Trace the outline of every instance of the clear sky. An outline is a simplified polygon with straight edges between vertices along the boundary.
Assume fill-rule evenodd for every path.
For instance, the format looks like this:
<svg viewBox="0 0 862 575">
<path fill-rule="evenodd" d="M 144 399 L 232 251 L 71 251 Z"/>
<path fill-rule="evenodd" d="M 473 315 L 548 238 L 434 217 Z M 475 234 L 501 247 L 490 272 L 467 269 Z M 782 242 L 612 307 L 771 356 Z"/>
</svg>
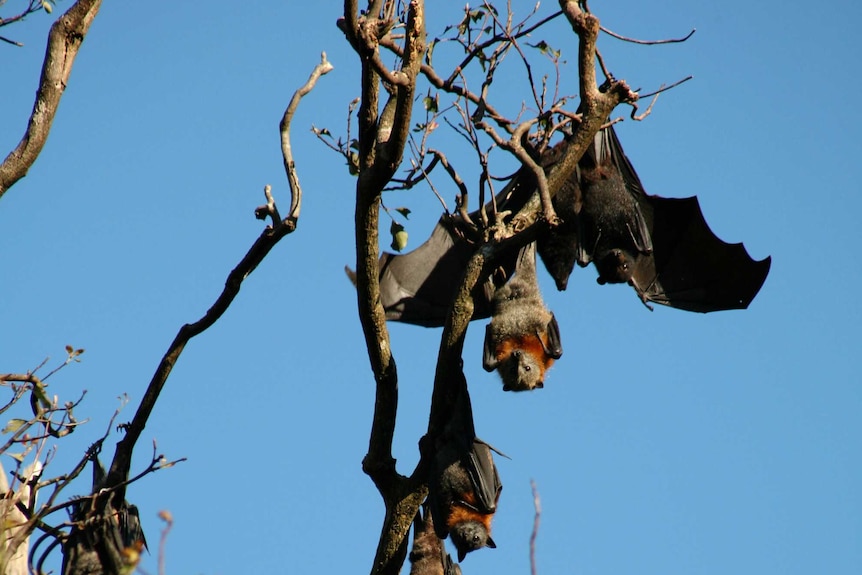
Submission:
<svg viewBox="0 0 862 575">
<path fill-rule="evenodd" d="M 132 485 L 127 496 L 140 507 L 151 548 L 159 537 L 161 508 L 175 516 L 165 558 L 170 573 L 366 572 L 370 567 L 383 515 L 382 501 L 359 465 L 366 450 L 373 402 L 373 381 L 344 264 L 353 264 L 353 183 L 341 159 L 312 137 L 311 124 L 343 134 L 348 103 L 359 94 L 357 60 L 335 26 L 339 2 L 143 3 L 106 1 L 83 46 L 47 145 L 29 175 L 0 200 L 0 371 L 27 371 L 48 356 L 59 362 L 66 344 L 87 348 L 82 361 L 51 378 L 51 392 L 69 400 L 89 390 L 77 413 L 93 421 L 63 442 L 48 472 L 64 472 L 102 431 L 122 392 L 132 398 L 121 418 L 129 419 L 163 353 L 181 325 L 202 316 L 262 227 L 252 214 L 269 183 L 284 208 L 288 200 L 277 126 L 289 98 L 326 50 L 335 68 L 302 103 L 293 125 L 294 152 L 305 194 L 299 229 L 280 244 L 246 282 L 236 302 L 216 326 L 190 343 L 169 380 L 139 445 L 135 469 L 146 466 L 153 438 L 165 456 L 189 461 Z M 528 574 L 533 509 L 529 481 L 535 479 L 544 505 L 537 548 L 539 573 L 739 575 L 853 574 L 862 572 L 862 388 L 858 371 L 860 315 L 860 141 L 858 3 L 594 2 L 590 5 L 607 27 L 632 37 L 659 38 L 698 32 L 684 45 L 641 47 L 602 37 L 599 45 L 613 73 L 648 91 L 692 73 L 696 79 L 662 96 L 647 121 L 621 123 L 617 131 L 648 192 L 668 196 L 698 195 L 711 229 L 728 242 L 743 241 L 754 258 L 773 257 L 772 272 L 749 310 L 701 315 L 663 308 L 648 312 L 628 286 L 597 286 L 593 267 L 575 272 L 567 292 L 557 294 L 547 274 L 540 277 L 548 304 L 559 320 L 565 352 L 540 392 L 503 394 L 498 378 L 481 370 L 482 323 L 472 324 L 464 351 L 478 434 L 513 458 L 497 460 L 504 487 L 494 527 L 497 548 L 468 556 L 464 572 Z M 396 325 L 390 327 L 402 391 L 395 450 L 401 473 L 412 471 L 427 415 L 440 330 Z M 3 66 L 0 154 L 6 155 L 21 137 L 37 83 L 50 16 L 39 14 L 3 33 L 25 43 L 24 49 L 0 44 Z M 408 226 L 411 249 L 427 235 L 441 210 L 425 187 L 385 199 L 415 209 Z M 523 69 L 512 65 L 490 93 L 522 100 Z M 559 25 L 540 35 L 573 62 L 576 38 Z M 429 35 L 461 17 L 458 9 L 431 8 Z M 455 191 L 441 175 L 442 194 L 451 207 Z M 458 145 L 443 128 L 434 146 Z M 156 572 L 156 554 L 144 558 L 146 570 Z M 564 68 L 573 93 L 573 67 Z M 521 15 L 533 5 L 515 2 Z"/>
</svg>

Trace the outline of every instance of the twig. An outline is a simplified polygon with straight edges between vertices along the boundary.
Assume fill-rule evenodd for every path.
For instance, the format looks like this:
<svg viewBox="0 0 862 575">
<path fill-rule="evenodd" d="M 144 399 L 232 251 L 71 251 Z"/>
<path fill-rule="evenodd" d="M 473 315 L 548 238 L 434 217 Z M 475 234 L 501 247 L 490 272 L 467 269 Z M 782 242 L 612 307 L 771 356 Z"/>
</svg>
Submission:
<svg viewBox="0 0 862 575">
<path fill-rule="evenodd" d="M 6 38 L 7 37 L 0 36 L 0 41 L 2 41 L 13 45 L 19 47 L 23 47 L 24 45 L 23 43 Z"/>
<path fill-rule="evenodd" d="M 311 91 L 321 76 L 326 74 L 333 69 L 332 64 L 327 61 L 326 52 L 321 52 L 321 61 L 313 70 L 306 83 L 294 93 L 285 111 L 280 124 L 281 145 L 285 170 L 291 192 L 291 205 L 287 217 L 295 223 L 300 214 L 302 193 L 300 184 L 295 171 L 295 167 L 290 140 L 290 127 L 292 119 L 301 99 Z"/>
<path fill-rule="evenodd" d="M 521 145 L 521 140 L 531 126 L 539 120 L 533 119 L 522 123 L 515 130 L 510 140 L 504 142 L 488 123 L 480 122 L 477 126 L 484 130 L 494 141 L 497 145 L 509 151 L 516 156 L 521 163 L 532 171 L 537 180 L 537 185 L 542 211 L 542 218 L 551 225 L 557 225 L 559 221 L 552 204 L 547 178 L 544 170 Z M 513 231 L 518 232 L 522 229 L 515 225 Z"/>
<path fill-rule="evenodd" d="M 456 200 L 459 212 L 465 222 L 472 226 L 473 224 L 466 210 L 468 202 L 469 194 L 468 188 L 460 176 L 443 153 L 435 149 L 429 149 L 429 153 L 433 154 L 435 159 L 439 161 L 458 188 L 460 193 Z"/>
<path fill-rule="evenodd" d="M 645 94 L 640 94 L 639 97 L 642 98 L 650 97 L 669 90 L 686 82 L 693 78 L 692 74 L 682 79 L 667 86 L 663 85 L 657 90 L 653 92 Z"/>
<path fill-rule="evenodd" d="M 167 524 L 161 532 L 158 557 L 158 571 L 159 575 L 165 575 L 166 572 L 165 567 L 165 549 L 168 535 L 172 528 L 173 524 L 172 514 L 168 510 L 163 510 L 157 515 Z"/>
<path fill-rule="evenodd" d="M 538 533 L 540 523 L 541 511 L 541 504 L 536 484 L 534 480 L 530 480 L 535 512 L 532 532 L 530 539 L 530 557 L 531 575 L 537 575 L 535 545 Z"/>
<path fill-rule="evenodd" d="M 423 75 L 433 86 L 446 92 L 461 96 L 478 105 L 481 101 L 481 97 L 471 92 L 462 86 L 450 83 L 439 76 L 432 66 L 426 64 L 422 64 L 419 69 Z M 484 114 L 492 119 L 503 129 L 511 129 L 512 121 L 506 118 L 486 102 L 484 110 Z M 389 37 L 385 37 L 380 39 L 380 46 L 390 50 L 395 54 L 399 56 L 403 56 L 403 50 Z"/>
<path fill-rule="evenodd" d="M 694 28 L 685 36 L 681 38 L 667 39 L 650 41 L 631 38 L 620 35 L 602 26 L 601 30 L 610 36 L 623 41 L 643 45 L 656 45 L 685 42 L 696 32 L 696 28 Z"/>
</svg>

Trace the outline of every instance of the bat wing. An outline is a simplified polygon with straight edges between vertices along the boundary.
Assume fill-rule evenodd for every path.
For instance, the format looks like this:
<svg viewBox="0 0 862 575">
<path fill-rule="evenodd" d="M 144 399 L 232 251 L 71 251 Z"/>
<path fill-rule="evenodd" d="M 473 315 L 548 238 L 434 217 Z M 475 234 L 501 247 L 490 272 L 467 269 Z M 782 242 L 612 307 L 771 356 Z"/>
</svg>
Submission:
<svg viewBox="0 0 862 575">
<path fill-rule="evenodd" d="M 404 254 L 383 253 L 380 259 L 380 295 L 387 319 L 427 327 L 442 327 L 460 286 L 467 265 L 477 247 L 453 231 L 454 222 L 445 214 L 437 223 L 428 240 L 411 252 Z M 495 290 L 492 277 L 480 288 L 474 291 L 474 305 L 473 320 L 489 318 L 492 312 L 492 299 Z M 500 263 L 505 278 L 515 273 L 517 253 L 503 254 Z"/>
<path fill-rule="evenodd" d="M 492 454 L 492 447 L 476 437 L 469 453 L 469 459 L 466 466 L 476 497 L 477 509 L 483 513 L 494 513 L 502 486 Z"/>
<path fill-rule="evenodd" d="M 441 219 L 436 225 L 428 239 L 416 249 L 406 254 L 383 253 L 380 259 L 380 295 L 387 319 L 429 327 L 442 326 L 449 308 L 455 296 L 466 265 L 474 250 L 465 240 L 454 236 L 448 223 Z M 483 307 L 483 302 L 477 302 L 477 313 L 490 313 L 490 302 Z"/>
<path fill-rule="evenodd" d="M 703 313 L 722 310 L 747 308 L 762 286 L 770 269 L 771 257 L 757 262 L 750 257 L 742 243 L 730 244 L 723 241 L 714 234 L 706 222 L 696 197 L 675 199 L 644 195 L 642 206 L 651 232 L 653 247 L 652 254 L 639 256 L 631 282 L 645 302 L 652 302 L 685 310 Z"/>
<path fill-rule="evenodd" d="M 639 254 L 635 266 L 632 282 L 644 302 L 653 302 L 684 310 L 704 313 L 722 310 L 747 308 L 762 286 L 770 269 L 771 257 L 756 262 L 748 254 L 742 243 L 730 244 L 723 241 L 714 234 L 706 222 L 696 197 L 676 199 L 648 195 L 611 126 L 599 132 L 596 141 L 599 155 L 609 154 L 613 164 L 620 171 L 627 189 L 638 201 L 639 213 L 632 227 L 636 234 L 646 238 L 645 246 L 653 252 Z"/>
</svg>

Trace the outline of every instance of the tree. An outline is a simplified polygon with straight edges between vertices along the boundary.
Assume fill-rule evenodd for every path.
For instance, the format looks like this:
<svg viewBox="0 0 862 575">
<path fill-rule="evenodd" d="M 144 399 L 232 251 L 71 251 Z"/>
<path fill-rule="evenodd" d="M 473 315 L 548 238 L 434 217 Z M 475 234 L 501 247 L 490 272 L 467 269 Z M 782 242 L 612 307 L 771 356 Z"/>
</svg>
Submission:
<svg viewBox="0 0 862 575">
<path fill-rule="evenodd" d="M 412 185 L 431 169 L 425 158 L 447 167 L 446 155 L 432 153 L 423 142 L 435 129 L 444 107 L 461 116 L 460 130 L 471 140 L 482 165 L 479 205 L 484 204 L 483 190 L 491 185 L 485 146 L 504 148 L 535 173 L 541 193 L 519 214 L 478 223 L 476 229 L 487 249 L 479 250 L 469 266 L 442 338 L 435 379 L 428 432 L 433 437 L 444 424 L 455 394 L 452 385 L 458 380 L 464 336 L 472 315 L 472 289 L 490 274 L 499 252 L 527 242 L 541 228 L 557 222 L 550 200 L 572 173 L 587 144 L 620 103 L 636 104 L 638 95 L 606 72 L 607 90 L 599 90 L 594 63 L 599 21 L 587 11 L 585 3 L 561 2 L 561 11 L 534 23 L 513 23 L 512 15 L 501 16 L 489 6 L 467 11 L 450 38 L 464 47 L 465 60 L 445 81 L 425 58 L 427 45 L 422 1 L 407 4 L 399 15 L 395 2 L 374 2 L 362 13 L 355 3 L 345 2 L 345 15 L 340 25 L 362 64 L 362 91 L 357 115 L 358 131 L 355 143 L 350 139 L 334 146 L 344 155 L 357 175 L 356 207 L 357 289 L 359 314 L 377 387 L 374 421 L 368 452 L 363 465 L 382 495 L 387 511 L 373 572 L 394 573 L 399 571 L 407 550 L 407 531 L 426 492 L 428 462 L 423 459 L 408 477 L 397 472 L 391 450 L 397 407 L 397 375 L 384 316 L 379 304 L 378 267 L 381 194 L 392 183 L 410 141 L 421 77 L 435 88 L 423 99 L 425 119 L 421 124 L 422 144 L 416 148 L 417 159 L 404 180 Z M 237 294 L 242 280 L 257 267 L 275 243 L 295 229 L 301 201 L 288 139 L 291 104 L 282 123 L 284 161 L 293 196 L 287 218 L 282 218 L 268 189 L 265 204 L 255 212 L 260 219 L 271 218 L 271 223 L 228 278 L 225 290 L 202 321 L 183 326 L 157 369 L 146 396 L 120 443 L 102 488 L 110 495 L 89 500 L 100 515 L 113 516 L 124 503 L 124 483 L 129 479 L 131 454 L 161 389 L 187 341 L 214 323 Z M 497 66 L 515 51 L 531 71 L 530 59 L 524 52 L 523 36 L 553 18 L 567 18 L 579 40 L 580 115 L 566 107 L 566 98 L 546 97 L 544 83 L 529 83 L 537 109 L 532 118 L 512 120 L 497 111 L 490 88 Z M 546 175 L 526 151 L 524 142 L 548 141 L 556 127 L 571 123 L 573 136 L 553 169 Z M 475 93 L 459 82 L 460 75 L 479 67 L 486 80 Z M 547 55 L 555 68 L 554 49 L 542 42 L 535 44 L 536 54 Z M 33 162 L 13 159 L 18 176 L 2 189 L 8 189 Z M 395 54 L 399 63 L 392 69 L 385 64 L 380 52 L 388 50 Z M 467 212 L 468 196 L 464 190 L 457 206 L 462 214 Z M 437 103 L 441 95 L 452 94 L 453 102 L 445 107 Z M 317 73 L 328 69 L 325 56 Z M 392 226 L 397 241 L 402 229 Z"/>
</svg>

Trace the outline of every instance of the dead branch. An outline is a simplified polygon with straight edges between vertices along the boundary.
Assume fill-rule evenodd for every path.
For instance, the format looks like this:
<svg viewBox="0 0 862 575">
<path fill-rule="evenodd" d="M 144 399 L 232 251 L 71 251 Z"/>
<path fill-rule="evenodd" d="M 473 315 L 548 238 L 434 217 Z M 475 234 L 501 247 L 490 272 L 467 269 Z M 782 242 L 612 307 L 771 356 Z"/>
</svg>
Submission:
<svg viewBox="0 0 862 575">
<path fill-rule="evenodd" d="M 432 66 L 425 64 L 421 64 L 420 70 L 423 75 L 433 86 L 446 92 L 461 96 L 478 105 L 481 103 L 481 96 L 469 91 L 460 85 L 450 83 L 439 76 Z M 484 109 L 484 114 L 496 122 L 502 128 L 504 129 L 514 123 L 501 115 L 497 110 L 486 103 Z M 384 47 L 400 57 L 403 57 L 403 52 L 391 37 L 385 37 L 380 39 L 379 45 Z"/>
<path fill-rule="evenodd" d="M 13 185 L 26 175 L 43 148 L 48 136 L 62 96 L 67 85 L 73 64 L 82 43 L 101 5 L 101 0 L 78 0 L 51 27 L 48 38 L 47 47 L 35 103 L 24 136 L 18 145 L 6 158 L 0 166 L 0 198 Z"/>
<path fill-rule="evenodd" d="M 183 325 L 160 362 L 133 418 L 126 428 L 126 435 L 117 445 L 114 457 L 104 484 L 106 489 L 116 489 L 115 500 L 121 501 L 125 495 L 124 485 L 129 475 L 132 453 L 164 385 L 187 343 L 193 338 L 209 328 L 223 315 L 239 292 L 243 281 L 250 275 L 282 238 L 296 229 L 301 190 L 295 172 L 289 149 L 285 157 L 285 163 L 290 169 L 288 177 L 291 188 L 291 213 L 283 220 L 274 220 L 272 224 L 266 227 L 239 263 L 228 275 L 224 289 L 206 313 L 197 322 Z M 311 89 L 319 76 L 328 72 L 325 57 L 308 81 L 300 90 L 300 97 Z M 282 130 L 289 128 L 290 121 L 295 105 L 289 106 L 282 121 Z M 268 194 L 267 205 L 263 209 L 268 216 L 277 214 L 272 196 Z M 255 212 L 260 214 L 260 208 Z"/>
<path fill-rule="evenodd" d="M 292 119 L 301 99 L 311 91 L 319 78 L 332 70 L 333 66 L 327 60 L 325 51 L 321 55 L 321 62 L 315 67 L 306 83 L 294 93 L 284 113 L 280 126 L 281 143 L 284 166 L 291 193 L 291 205 L 288 214 L 288 219 L 296 223 L 300 214 L 302 193 L 299 181 L 295 171 L 295 167 L 290 140 L 290 127 Z"/>
<path fill-rule="evenodd" d="M 515 130 L 510 140 L 504 141 L 487 123 L 481 122 L 476 126 L 484 130 L 495 142 L 498 146 L 509 151 L 518 158 L 521 163 L 532 171 L 536 178 L 541 207 L 541 215 L 543 220 L 551 225 L 557 225 L 559 221 L 551 202 L 551 197 L 545 172 L 543 168 L 533 159 L 521 143 L 530 127 L 539 120 L 534 119 L 521 123 Z M 517 225 L 513 225 L 513 232 L 517 233 L 520 229 Z"/>
<path fill-rule="evenodd" d="M 647 40 L 641 40 L 620 35 L 602 26 L 601 31 L 614 38 L 627 42 L 643 45 L 657 45 L 673 43 L 679 43 L 687 41 L 696 31 L 694 27 L 686 36 L 679 38 L 656 40 L 651 41 Z"/>
<path fill-rule="evenodd" d="M 694 76 L 690 75 L 667 86 L 663 85 L 657 90 L 653 92 L 648 93 L 639 95 L 640 98 L 652 97 L 676 87 L 692 79 Z"/>
</svg>

